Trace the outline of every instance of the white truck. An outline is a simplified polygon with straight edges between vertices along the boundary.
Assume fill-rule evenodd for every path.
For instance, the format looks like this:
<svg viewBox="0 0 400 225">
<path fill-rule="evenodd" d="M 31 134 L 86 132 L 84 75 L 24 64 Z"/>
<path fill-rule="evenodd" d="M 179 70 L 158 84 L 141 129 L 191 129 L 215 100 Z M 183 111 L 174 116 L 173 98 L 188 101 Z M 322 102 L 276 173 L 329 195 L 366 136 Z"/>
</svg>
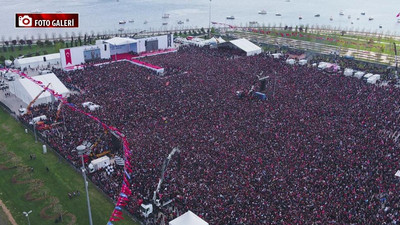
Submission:
<svg viewBox="0 0 400 225">
<path fill-rule="evenodd" d="M 110 158 L 108 156 L 104 156 L 102 157 L 91 161 L 91 162 L 88 166 L 89 172 L 92 173 L 99 170 L 103 168 L 105 168 L 110 165 Z"/>
</svg>

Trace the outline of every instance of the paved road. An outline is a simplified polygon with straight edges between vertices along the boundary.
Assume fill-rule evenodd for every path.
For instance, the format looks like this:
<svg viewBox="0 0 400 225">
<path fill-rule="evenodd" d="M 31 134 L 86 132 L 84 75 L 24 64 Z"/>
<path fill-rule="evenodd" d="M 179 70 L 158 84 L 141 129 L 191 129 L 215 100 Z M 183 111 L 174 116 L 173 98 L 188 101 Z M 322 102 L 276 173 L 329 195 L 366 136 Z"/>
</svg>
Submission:
<svg viewBox="0 0 400 225">
<path fill-rule="evenodd" d="M 268 35 L 261 34 L 257 34 L 250 32 L 240 31 L 234 34 L 241 38 L 245 38 L 257 43 L 264 43 L 281 46 L 285 46 L 297 49 L 312 50 L 310 51 L 320 52 L 324 54 L 329 54 L 333 52 L 338 52 L 341 56 L 348 55 L 353 56 L 357 59 L 369 61 L 374 61 L 378 63 L 395 65 L 394 56 L 386 54 L 380 54 L 373 52 L 365 51 L 351 48 L 347 48 L 318 43 L 316 42 L 312 42 L 281 37 L 277 37 Z"/>
</svg>

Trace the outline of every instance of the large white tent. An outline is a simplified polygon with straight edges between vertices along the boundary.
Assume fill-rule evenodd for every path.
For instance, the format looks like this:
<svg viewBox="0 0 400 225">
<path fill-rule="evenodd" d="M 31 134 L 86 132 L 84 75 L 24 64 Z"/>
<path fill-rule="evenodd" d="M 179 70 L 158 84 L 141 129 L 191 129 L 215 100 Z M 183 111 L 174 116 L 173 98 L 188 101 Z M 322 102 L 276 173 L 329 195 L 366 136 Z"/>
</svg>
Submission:
<svg viewBox="0 0 400 225">
<path fill-rule="evenodd" d="M 208 225 L 208 223 L 195 214 L 189 210 L 189 211 L 182 215 L 169 222 L 169 225 Z"/>
<path fill-rule="evenodd" d="M 103 41 L 106 43 L 108 43 L 112 45 L 125 45 L 137 43 L 138 41 L 134 39 L 130 38 L 114 37 L 110 39 Z"/>
<path fill-rule="evenodd" d="M 25 78 L 19 78 L 14 81 L 9 83 L 10 92 L 14 94 L 24 102 L 24 103 L 29 104 L 39 93 L 43 91 L 43 88 L 31 81 Z M 64 96 L 68 95 L 69 91 L 62 82 L 58 79 L 54 73 L 49 73 L 51 74 L 47 74 L 33 77 L 34 79 L 42 82 L 46 86 L 50 83 L 49 87 L 60 94 Z M 39 104 L 52 102 L 55 100 L 48 91 L 42 93 L 39 98 L 35 101 L 33 105 L 37 105 Z"/>
<path fill-rule="evenodd" d="M 55 54 L 51 54 L 39 56 L 30 57 L 17 59 L 14 60 L 14 64 L 16 68 L 21 68 L 22 71 L 25 68 L 30 68 L 28 67 L 35 68 L 39 66 L 42 67 L 46 67 L 49 65 L 53 65 L 60 64 L 60 53 L 53 53 Z"/>
<path fill-rule="evenodd" d="M 251 56 L 253 55 L 260 54 L 262 51 L 262 49 L 258 46 L 246 39 L 242 38 L 243 39 L 239 39 L 233 40 L 229 42 L 225 42 L 219 45 L 224 46 L 229 46 L 237 48 L 242 50 L 245 51 L 247 56 Z"/>
</svg>

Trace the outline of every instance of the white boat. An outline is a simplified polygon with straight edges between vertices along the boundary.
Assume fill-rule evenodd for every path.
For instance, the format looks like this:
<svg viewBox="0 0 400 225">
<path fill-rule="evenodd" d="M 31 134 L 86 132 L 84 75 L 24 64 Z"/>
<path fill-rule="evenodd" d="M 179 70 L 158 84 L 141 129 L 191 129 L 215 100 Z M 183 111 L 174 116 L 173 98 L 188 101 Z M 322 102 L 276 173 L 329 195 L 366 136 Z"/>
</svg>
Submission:
<svg viewBox="0 0 400 225">
<path fill-rule="evenodd" d="M 261 15 L 266 15 L 267 13 L 267 11 L 266 10 L 262 10 L 257 13 Z"/>
<path fill-rule="evenodd" d="M 135 21 L 132 19 L 127 22 L 132 23 Z"/>
<path fill-rule="evenodd" d="M 304 18 L 301 16 L 299 16 L 299 20 L 302 20 Z"/>
<path fill-rule="evenodd" d="M 342 11 L 340 11 L 339 15 L 343 16 L 344 14 L 344 12 Z"/>
<path fill-rule="evenodd" d="M 313 15 L 316 17 L 320 17 L 320 14 L 315 14 L 317 15 Z"/>
<path fill-rule="evenodd" d="M 278 16 L 281 16 L 281 13 L 277 13 L 274 15 Z"/>
<path fill-rule="evenodd" d="M 164 19 L 166 19 L 170 17 L 170 14 L 163 14 L 162 17 Z"/>
<path fill-rule="evenodd" d="M 361 12 L 361 15 L 365 15 L 366 13 L 365 12 Z"/>
<path fill-rule="evenodd" d="M 120 23 L 118 24 L 126 24 L 126 21 L 122 20 L 118 22 Z"/>
<path fill-rule="evenodd" d="M 370 22 L 371 21 L 375 19 L 373 17 L 369 17 Z"/>
<path fill-rule="evenodd" d="M 178 21 L 179 26 L 180 25 L 184 24 L 184 22 L 180 20 L 181 21 Z"/>
<path fill-rule="evenodd" d="M 163 22 L 162 25 L 168 25 L 168 22 Z"/>
<path fill-rule="evenodd" d="M 226 19 L 230 20 L 234 20 L 236 18 L 233 16 L 227 16 Z"/>
</svg>

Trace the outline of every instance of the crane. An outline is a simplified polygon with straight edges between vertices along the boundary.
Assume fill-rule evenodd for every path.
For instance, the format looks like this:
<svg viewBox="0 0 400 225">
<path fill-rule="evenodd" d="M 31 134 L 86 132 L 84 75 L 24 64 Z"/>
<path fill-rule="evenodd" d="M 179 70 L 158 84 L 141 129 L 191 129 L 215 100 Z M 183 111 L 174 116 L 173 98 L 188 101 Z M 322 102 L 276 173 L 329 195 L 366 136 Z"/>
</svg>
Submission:
<svg viewBox="0 0 400 225">
<path fill-rule="evenodd" d="M 45 88 L 31 101 L 27 107 L 27 112 L 25 113 L 29 115 L 30 113 L 31 115 L 31 107 L 34 103 L 40 96 L 41 95 L 43 94 L 50 85 L 52 83 L 50 83 L 45 87 L 47 88 Z"/>
</svg>

